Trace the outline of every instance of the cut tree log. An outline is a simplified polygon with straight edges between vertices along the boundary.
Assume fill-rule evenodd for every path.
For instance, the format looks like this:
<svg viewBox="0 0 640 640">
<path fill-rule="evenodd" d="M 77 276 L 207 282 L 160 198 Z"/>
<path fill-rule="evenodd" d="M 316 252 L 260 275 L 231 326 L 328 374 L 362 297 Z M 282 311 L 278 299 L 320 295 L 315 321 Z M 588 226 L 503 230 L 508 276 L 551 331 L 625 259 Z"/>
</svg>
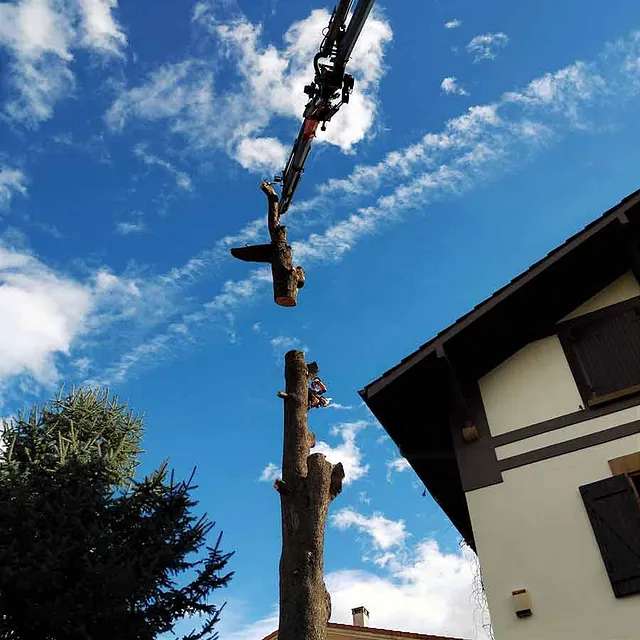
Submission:
<svg viewBox="0 0 640 640">
<path fill-rule="evenodd" d="M 282 468 L 282 479 L 276 481 L 274 485 L 280 495 L 282 520 L 282 552 L 280 562 L 280 595 L 278 640 L 326 640 L 327 625 L 331 612 L 331 600 L 324 583 L 323 569 L 324 536 L 329 504 L 342 490 L 344 471 L 341 463 L 332 466 L 321 453 L 310 454 L 310 450 L 315 444 L 315 435 L 307 428 L 309 379 L 319 371 L 316 363 L 306 364 L 304 354 L 294 350 L 285 354 L 285 369 L 286 391 L 280 394 L 284 403 L 284 438 Z"/>
<path fill-rule="evenodd" d="M 271 264 L 274 292 L 274 300 L 278 305 L 288 307 L 296 306 L 298 291 L 305 283 L 305 272 L 301 266 L 293 267 L 292 248 L 287 242 L 287 236 L 286 227 L 280 225 L 280 217 L 278 207 L 278 196 L 272 185 L 265 181 L 261 185 L 261 189 L 267 197 L 268 203 L 268 227 L 271 240 L 269 244 L 256 245 L 230 249 L 232 256 L 243 261 L 269 263 Z"/>
</svg>

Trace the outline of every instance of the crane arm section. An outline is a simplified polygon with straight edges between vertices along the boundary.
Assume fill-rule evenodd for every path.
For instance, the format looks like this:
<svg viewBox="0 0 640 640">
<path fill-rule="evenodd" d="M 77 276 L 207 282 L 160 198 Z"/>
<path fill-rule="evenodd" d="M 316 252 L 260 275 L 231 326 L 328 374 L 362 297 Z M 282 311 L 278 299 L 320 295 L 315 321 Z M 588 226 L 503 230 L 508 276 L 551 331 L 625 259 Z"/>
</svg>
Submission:
<svg viewBox="0 0 640 640">
<path fill-rule="evenodd" d="M 347 25 L 346 23 L 353 0 L 339 0 L 334 10 L 319 50 L 314 59 L 315 78 L 303 89 L 309 98 L 303 114 L 304 119 L 282 175 L 274 179 L 282 185 L 279 209 L 280 216 L 287 211 L 304 170 L 304 166 L 319 124 L 322 130 L 343 104 L 347 104 L 354 85 L 354 78 L 345 72 L 346 66 L 373 6 L 375 0 L 359 0 Z"/>
</svg>

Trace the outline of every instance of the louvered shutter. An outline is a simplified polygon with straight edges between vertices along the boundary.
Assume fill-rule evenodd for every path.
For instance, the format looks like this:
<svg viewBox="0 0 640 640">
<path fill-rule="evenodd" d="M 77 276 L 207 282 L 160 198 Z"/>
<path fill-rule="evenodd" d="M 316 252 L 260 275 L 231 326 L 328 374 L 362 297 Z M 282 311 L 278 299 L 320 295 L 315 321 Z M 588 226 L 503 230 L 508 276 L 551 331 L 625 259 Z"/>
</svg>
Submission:
<svg viewBox="0 0 640 640">
<path fill-rule="evenodd" d="M 616 598 L 640 592 L 640 502 L 629 478 L 624 475 L 618 475 L 607 479 L 580 487 L 580 492 Z"/>
<path fill-rule="evenodd" d="M 595 402 L 623 394 L 625 390 L 632 392 L 640 389 L 640 307 L 634 306 L 622 310 L 614 315 L 585 322 L 571 327 L 569 334 L 571 348 L 590 401 Z"/>
</svg>

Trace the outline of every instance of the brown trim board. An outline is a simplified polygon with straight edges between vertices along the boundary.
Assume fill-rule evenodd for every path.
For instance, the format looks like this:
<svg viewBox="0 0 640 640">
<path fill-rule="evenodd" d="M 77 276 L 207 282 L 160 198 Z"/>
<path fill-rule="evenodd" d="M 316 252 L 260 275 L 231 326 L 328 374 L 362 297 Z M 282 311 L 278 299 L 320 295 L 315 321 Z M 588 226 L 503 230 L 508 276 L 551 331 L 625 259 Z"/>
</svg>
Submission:
<svg viewBox="0 0 640 640">
<path fill-rule="evenodd" d="M 593 419 L 633 407 L 640 404 L 640 395 L 636 395 L 605 405 L 599 406 L 596 408 L 588 408 L 534 424 L 492 437 L 492 443 L 494 447 L 499 447 L 568 426 Z"/>
<path fill-rule="evenodd" d="M 640 420 L 635 421 L 576 438 L 500 460 L 498 464 L 500 471 L 504 471 L 516 468 L 580 450 L 636 434 L 640 432 Z"/>
<path fill-rule="evenodd" d="M 479 387 L 477 381 L 469 391 L 468 400 L 470 409 L 479 434 L 479 439 L 471 443 L 464 442 L 462 435 L 462 425 L 452 417 L 450 425 L 457 462 L 463 490 L 466 492 L 503 482 L 503 480 L 495 449 L 492 442 L 487 418 Z"/>
</svg>

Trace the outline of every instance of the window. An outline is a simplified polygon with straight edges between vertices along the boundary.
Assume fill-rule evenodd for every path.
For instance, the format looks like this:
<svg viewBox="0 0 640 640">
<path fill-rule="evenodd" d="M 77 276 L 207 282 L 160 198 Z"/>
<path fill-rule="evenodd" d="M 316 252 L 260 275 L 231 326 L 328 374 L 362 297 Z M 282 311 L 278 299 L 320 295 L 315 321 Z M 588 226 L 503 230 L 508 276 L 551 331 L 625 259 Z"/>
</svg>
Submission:
<svg viewBox="0 0 640 640">
<path fill-rule="evenodd" d="M 632 394 L 640 392 L 640 299 L 635 298 L 577 318 L 563 324 L 559 329 L 559 336 L 561 341 L 581 395 L 586 405 L 594 406 Z"/>
<path fill-rule="evenodd" d="M 640 592 L 640 500 L 636 491 L 639 480 L 626 474 L 620 474 L 579 488 L 615 596 L 619 598 Z"/>
</svg>

